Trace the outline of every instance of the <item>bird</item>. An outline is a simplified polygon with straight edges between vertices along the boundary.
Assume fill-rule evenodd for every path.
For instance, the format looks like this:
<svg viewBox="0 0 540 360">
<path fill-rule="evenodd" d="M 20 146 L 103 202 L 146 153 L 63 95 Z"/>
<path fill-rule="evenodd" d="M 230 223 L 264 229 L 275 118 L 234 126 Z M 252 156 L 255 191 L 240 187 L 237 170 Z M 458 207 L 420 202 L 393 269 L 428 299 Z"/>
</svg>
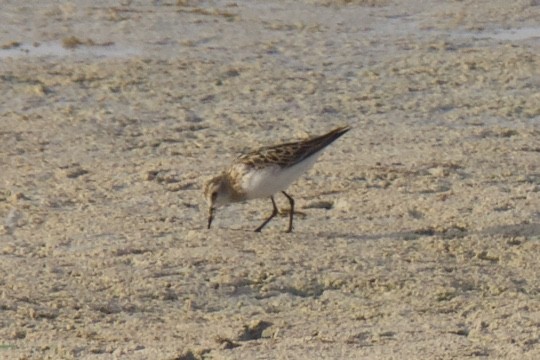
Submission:
<svg viewBox="0 0 540 360">
<path fill-rule="evenodd" d="M 312 167 L 325 148 L 350 130 L 350 126 L 341 126 L 325 134 L 307 139 L 270 146 L 265 146 L 239 156 L 222 172 L 205 183 L 203 190 L 208 206 L 208 219 L 207 228 L 210 229 L 217 208 L 231 203 L 242 202 L 258 198 L 270 198 L 273 207 L 272 214 L 260 225 L 254 231 L 259 232 L 279 213 L 274 197 L 276 193 L 281 192 L 288 200 L 290 205 L 289 216 L 289 223 L 286 232 L 293 232 L 294 200 L 285 190 L 304 173 Z"/>
</svg>

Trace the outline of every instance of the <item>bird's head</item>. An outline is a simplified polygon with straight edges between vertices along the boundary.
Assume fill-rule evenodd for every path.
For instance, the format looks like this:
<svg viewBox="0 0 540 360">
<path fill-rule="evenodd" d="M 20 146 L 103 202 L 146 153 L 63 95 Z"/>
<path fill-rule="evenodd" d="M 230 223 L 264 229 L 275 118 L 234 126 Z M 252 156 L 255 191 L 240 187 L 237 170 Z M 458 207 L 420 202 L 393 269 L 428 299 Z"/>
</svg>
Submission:
<svg viewBox="0 0 540 360">
<path fill-rule="evenodd" d="M 208 225 L 208 230 L 211 226 L 211 225 L 216 207 L 226 204 L 230 202 L 230 192 L 229 192 L 224 174 L 222 174 L 211 179 L 205 184 L 204 189 L 204 195 L 208 205 L 209 210 Z"/>
</svg>

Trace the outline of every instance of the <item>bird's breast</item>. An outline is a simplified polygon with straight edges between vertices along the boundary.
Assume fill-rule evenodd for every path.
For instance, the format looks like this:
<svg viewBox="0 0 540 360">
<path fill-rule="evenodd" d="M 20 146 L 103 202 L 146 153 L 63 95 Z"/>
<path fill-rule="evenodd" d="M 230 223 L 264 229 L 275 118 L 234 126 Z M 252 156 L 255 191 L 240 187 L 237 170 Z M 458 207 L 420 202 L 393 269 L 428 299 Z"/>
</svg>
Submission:
<svg viewBox="0 0 540 360">
<path fill-rule="evenodd" d="M 253 168 L 245 172 L 242 178 L 242 189 L 246 196 L 246 199 L 251 199 L 263 197 L 269 197 L 278 192 L 284 190 L 304 173 L 311 168 L 317 159 L 319 154 L 316 154 L 290 167 L 284 168 L 278 165 L 273 164 L 262 168 L 256 169 Z"/>
</svg>

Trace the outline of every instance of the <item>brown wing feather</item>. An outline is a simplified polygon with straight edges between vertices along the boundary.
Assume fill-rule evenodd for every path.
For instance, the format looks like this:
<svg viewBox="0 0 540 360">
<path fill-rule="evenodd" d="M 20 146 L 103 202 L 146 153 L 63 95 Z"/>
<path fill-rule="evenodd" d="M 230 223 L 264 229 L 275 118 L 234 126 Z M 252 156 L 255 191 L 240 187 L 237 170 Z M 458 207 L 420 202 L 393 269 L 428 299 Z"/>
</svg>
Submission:
<svg viewBox="0 0 540 360">
<path fill-rule="evenodd" d="M 239 162 L 250 165 L 254 167 L 260 167 L 261 165 L 274 164 L 284 167 L 290 167 L 307 158 L 315 154 L 349 131 L 351 127 L 346 126 L 335 129 L 326 134 L 302 141 L 293 142 L 270 146 L 263 147 L 238 157 L 235 162 Z"/>
</svg>

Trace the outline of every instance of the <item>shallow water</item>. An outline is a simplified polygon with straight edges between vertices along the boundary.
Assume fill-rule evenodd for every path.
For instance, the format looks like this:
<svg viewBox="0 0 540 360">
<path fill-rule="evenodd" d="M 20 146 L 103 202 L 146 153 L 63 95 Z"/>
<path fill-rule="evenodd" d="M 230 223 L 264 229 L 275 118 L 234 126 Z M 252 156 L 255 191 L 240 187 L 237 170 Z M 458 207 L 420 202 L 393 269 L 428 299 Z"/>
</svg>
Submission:
<svg viewBox="0 0 540 360">
<path fill-rule="evenodd" d="M 95 58 L 119 58 L 136 56 L 142 54 L 142 50 L 132 47 L 126 47 L 114 44 L 108 45 L 89 46 L 85 45 L 78 46 L 74 48 L 67 48 L 58 42 L 45 42 L 43 43 L 31 44 L 25 43 L 4 49 L 0 49 L 0 58 L 40 57 L 57 57 L 55 58 L 68 57 Z"/>
<path fill-rule="evenodd" d="M 464 31 L 466 32 L 459 31 L 455 31 L 451 33 L 459 36 L 465 36 L 472 37 L 477 39 L 481 39 L 485 38 L 503 41 L 519 41 L 532 40 L 537 41 L 540 46 L 540 27 L 524 27 L 522 28 L 498 29 L 479 31 L 480 32 Z"/>
</svg>

